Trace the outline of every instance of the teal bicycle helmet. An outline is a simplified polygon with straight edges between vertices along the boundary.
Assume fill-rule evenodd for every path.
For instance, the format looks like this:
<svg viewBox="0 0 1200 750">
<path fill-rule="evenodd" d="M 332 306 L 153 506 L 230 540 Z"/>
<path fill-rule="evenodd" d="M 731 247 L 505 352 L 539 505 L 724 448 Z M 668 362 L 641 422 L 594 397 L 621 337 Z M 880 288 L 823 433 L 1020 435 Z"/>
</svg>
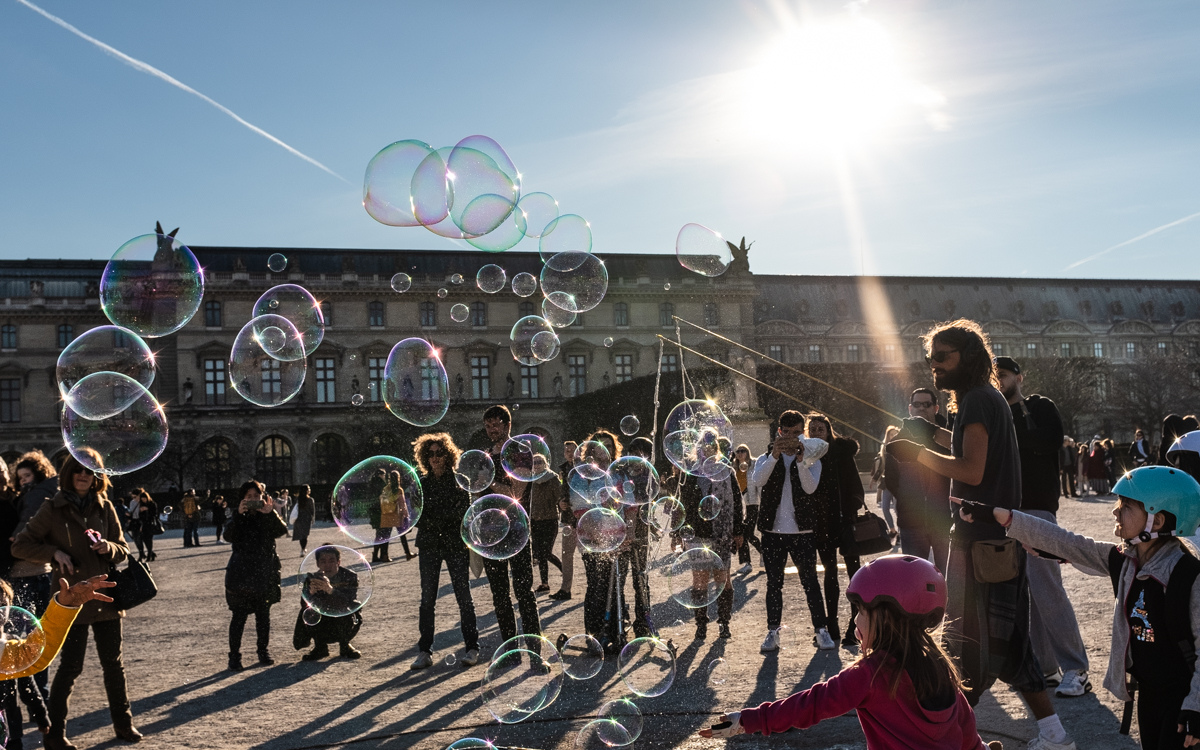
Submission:
<svg viewBox="0 0 1200 750">
<path fill-rule="evenodd" d="M 1176 520 L 1176 529 L 1170 533 L 1177 536 L 1193 536 L 1200 525 L 1200 484 L 1187 473 L 1179 469 L 1165 466 L 1144 466 L 1123 474 L 1112 490 L 1116 495 L 1141 502 L 1148 514 L 1147 527 L 1138 538 L 1143 542 L 1159 536 L 1151 532 L 1154 514 L 1163 511 L 1172 513 Z"/>
</svg>

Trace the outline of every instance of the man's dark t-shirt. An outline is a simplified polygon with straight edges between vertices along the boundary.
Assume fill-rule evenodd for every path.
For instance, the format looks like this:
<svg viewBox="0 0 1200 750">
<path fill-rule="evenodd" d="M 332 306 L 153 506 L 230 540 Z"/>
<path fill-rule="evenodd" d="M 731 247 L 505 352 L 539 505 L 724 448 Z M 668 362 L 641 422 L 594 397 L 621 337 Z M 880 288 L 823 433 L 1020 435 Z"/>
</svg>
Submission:
<svg viewBox="0 0 1200 750">
<path fill-rule="evenodd" d="M 987 430 L 988 446 L 984 475 L 980 485 L 970 485 L 958 480 L 952 480 L 951 496 L 1009 509 L 1019 508 L 1021 500 L 1021 467 L 1010 407 L 1001 393 L 990 385 L 976 386 L 958 399 L 958 410 L 952 434 L 952 451 L 955 458 L 962 458 L 965 429 L 971 424 L 981 424 Z M 1001 539 L 1005 537 L 1004 529 L 997 524 L 967 523 L 956 516 L 953 538 L 959 542 L 986 539 Z"/>
</svg>

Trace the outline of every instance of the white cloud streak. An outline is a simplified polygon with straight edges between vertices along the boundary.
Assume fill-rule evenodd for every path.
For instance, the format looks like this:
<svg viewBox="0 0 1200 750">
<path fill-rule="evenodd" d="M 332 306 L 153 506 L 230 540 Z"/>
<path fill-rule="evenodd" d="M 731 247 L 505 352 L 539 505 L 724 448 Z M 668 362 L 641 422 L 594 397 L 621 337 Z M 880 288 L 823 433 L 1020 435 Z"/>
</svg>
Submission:
<svg viewBox="0 0 1200 750">
<path fill-rule="evenodd" d="M 1200 211 L 1160 226 L 1087 257 L 1066 266 L 1063 270 L 1068 271 L 1106 255 L 1111 252 L 1135 243 L 1168 229 L 1191 221 L 1200 217 Z"/>
<path fill-rule="evenodd" d="M 15 0 L 20 4 L 24 5 L 57 25 L 92 44 L 138 71 L 148 74 L 197 97 L 204 101 L 255 133 L 265 138 L 298 157 L 350 185 L 354 184 L 322 163 L 300 151 L 259 127 L 247 121 L 225 106 L 149 64 L 132 57 L 83 32 L 69 23 L 26 0 Z"/>
</svg>

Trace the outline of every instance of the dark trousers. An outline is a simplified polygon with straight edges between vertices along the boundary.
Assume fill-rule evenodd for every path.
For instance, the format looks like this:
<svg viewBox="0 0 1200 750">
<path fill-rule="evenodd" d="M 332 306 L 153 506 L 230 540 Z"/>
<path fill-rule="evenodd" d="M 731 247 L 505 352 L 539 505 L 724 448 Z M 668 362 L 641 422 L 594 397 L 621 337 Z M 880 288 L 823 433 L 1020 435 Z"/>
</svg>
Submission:
<svg viewBox="0 0 1200 750">
<path fill-rule="evenodd" d="M 807 601 L 814 629 L 825 627 L 827 622 L 826 611 L 816 573 L 816 552 L 814 534 L 779 534 L 771 532 L 763 532 L 762 543 L 763 560 L 767 575 L 766 605 L 769 630 L 776 630 L 782 623 L 784 570 L 789 555 L 796 566 Z"/>
<path fill-rule="evenodd" d="M 438 594 L 442 564 L 445 562 L 458 606 L 465 650 L 478 648 L 478 637 L 477 620 L 469 583 L 469 553 L 463 545 L 455 548 L 443 550 L 433 547 L 422 547 L 419 559 L 419 569 L 421 585 L 421 600 L 419 612 L 419 650 L 432 654 L 435 628 L 434 621 L 435 606 Z"/>
<path fill-rule="evenodd" d="M 134 542 L 138 551 L 138 560 L 143 560 L 145 556 L 145 549 L 142 534 L 139 529 L 135 531 L 130 531 L 130 535 Z"/>
<path fill-rule="evenodd" d="M 249 615 L 253 613 L 255 617 L 257 651 L 260 657 L 268 654 L 270 635 L 270 604 L 263 603 L 259 608 L 253 610 L 243 609 L 233 609 L 229 632 L 229 645 L 230 654 L 239 654 L 245 626 Z"/>
<path fill-rule="evenodd" d="M 860 558 L 855 548 L 853 525 L 842 530 L 840 540 L 829 542 L 817 551 L 824 569 L 824 595 L 827 617 L 827 626 L 832 637 L 836 639 L 841 635 L 838 622 L 838 612 L 841 599 L 837 559 L 839 549 L 847 568 L 847 578 L 851 579 L 861 566 Z M 857 606 L 851 603 L 850 617 L 847 632 L 854 633 L 854 619 L 857 614 Z"/>
<path fill-rule="evenodd" d="M 46 705 L 42 695 L 32 677 L 22 677 L 13 682 L 5 682 L 2 690 L 4 718 L 8 729 L 9 740 L 6 747 L 21 747 L 22 727 L 22 716 L 18 701 L 18 695 L 27 708 L 32 722 L 41 728 L 49 725 Z"/>
<path fill-rule="evenodd" d="M 531 542 L 534 561 L 538 568 L 540 584 L 548 584 L 549 563 L 553 563 L 556 568 L 562 570 L 561 560 L 553 554 L 554 543 L 557 537 L 558 525 L 557 519 L 531 521 Z"/>
<path fill-rule="evenodd" d="M 1061 492 L 1063 496 L 1070 497 L 1076 495 L 1076 479 L 1077 473 L 1074 468 L 1064 468 L 1060 470 Z"/>
<path fill-rule="evenodd" d="M 225 523 L 224 519 L 216 521 L 216 538 L 219 542 L 222 538 L 222 537 L 222 536 Z"/>
<path fill-rule="evenodd" d="M 915 496 L 910 499 L 898 498 L 897 528 L 900 535 L 901 551 L 905 554 L 929 559 L 932 551 L 932 562 L 944 573 L 947 569 L 952 518 L 952 512 L 948 501 L 935 501 L 922 496 Z"/>
<path fill-rule="evenodd" d="M 1177 732 L 1178 718 L 1183 702 L 1188 692 L 1185 685 L 1182 690 L 1174 690 L 1169 687 L 1158 685 L 1152 680 L 1145 682 L 1139 681 L 1139 689 L 1136 698 L 1137 707 L 1138 729 L 1143 750 L 1169 750 L 1182 749 L 1185 735 Z"/>
<path fill-rule="evenodd" d="M 648 544 L 643 542 L 634 544 L 619 555 L 620 573 L 620 585 L 625 612 L 628 610 L 627 602 L 624 598 L 625 584 L 632 573 L 635 608 L 632 626 L 636 637 L 648 636 L 653 629 L 650 617 L 650 601 L 649 578 L 647 573 L 648 555 Z"/>
<path fill-rule="evenodd" d="M 505 560 L 484 560 L 484 567 L 491 591 L 498 625 L 504 640 L 517 636 L 515 615 L 510 591 L 509 574 L 511 570 L 512 583 L 521 617 L 523 632 L 528 635 L 541 635 L 541 627 L 536 598 L 533 592 L 533 575 L 531 545 L 527 543 L 516 555 Z"/>
<path fill-rule="evenodd" d="M 52 572 L 40 575 L 14 578 L 10 580 L 14 591 L 14 604 L 27 610 L 39 617 L 43 616 L 54 592 L 55 581 Z M 43 704 L 49 700 L 49 690 L 48 686 L 49 670 L 44 670 L 28 678 L 20 678 L 24 680 L 32 680 L 41 696 Z M 25 700 L 22 692 L 22 700 L 29 706 L 29 702 Z M 31 706 L 30 711 L 36 710 Z"/>
<path fill-rule="evenodd" d="M 110 714 L 114 726 L 124 728 L 132 726 L 132 715 L 127 693 L 125 673 L 122 658 L 122 622 L 118 619 L 87 624 L 73 623 L 63 644 L 60 656 L 60 663 L 51 685 L 48 713 L 52 735 L 64 736 L 71 694 L 76 680 L 82 672 L 87 647 L 89 626 L 95 635 L 96 649 L 103 672 L 103 680 L 109 705 Z"/>
<path fill-rule="evenodd" d="M 190 519 L 185 519 L 183 540 L 184 542 L 184 547 L 200 546 L 199 537 L 199 519 L 192 520 Z"/>
<path fill-rule="evenodd" d="M 580 552 L 585 572 L 584 623 L 586 633 L 600 639 L 606 635 L 605 625 L 608 614 L 608 595 L 611 585 L 611 560 L 602 553 Z"/>
<path fill-rule="evenodd" d="M 140 550 L 144 545 L 146 557 L 150 558 L 154 556 L 154 550 L 153 548 L 154 538 L 153 534 L 143 532 L 142 537 L 142 544 L 138 546 Z"/>
<path fill-rule="evenodd" d="M 754 531 L 757 527 L 757 522 L 759 511 L 759 505 L 745 505 L 744 536 L 743 544 L 738 551 L 739 563 L 746 564 L 751 563 L 750 552 L 751 545 L 762 555 L 762 546 L 760 540 L 755 536 Z"/>
</svg>

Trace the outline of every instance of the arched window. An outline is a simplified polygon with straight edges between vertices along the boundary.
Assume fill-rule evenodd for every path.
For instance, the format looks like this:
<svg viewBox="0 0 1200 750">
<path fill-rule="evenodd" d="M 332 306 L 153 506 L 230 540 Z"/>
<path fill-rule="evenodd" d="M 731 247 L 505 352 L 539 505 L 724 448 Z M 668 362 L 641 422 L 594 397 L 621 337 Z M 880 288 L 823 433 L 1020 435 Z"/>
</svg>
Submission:
<svg viewBox="0 0 1200 750">
<path fill-rule="evenodd" d="M 264 483 L 270 488 L 275 488 L 291 485 L 293 481 L 293 453 L 291 444 L 284 438 L 279 436 L 269 436 L 261 441 L 257 446 L 255 460 L 255 478 Z"/>
<path fill-rule="evenodd" d="M 74 337 L 72 325 L 64 323 L 59 325 L 57 329 L 57 343 L 59 348 L 64 348 L 71 343 Z"/>
<path fill-rule="evenodd" d="M 674 324 L 673 315 L 674 317 L 674 307 L 672 303 L 660 303 L 660 326 L 665 327 L 672 327 Z"/>
<path fill-rule="evenodd" d="M 382 302 L 376 301 L 371 301 L 368 306 L 369 318 L 369 326 L 376 327 L 381 327 L 385 325 L 384 306 Z"/>
<path fill-rule="evenodd" d="M 229 489 L 235 487 L 234 468 L 234 448 L 231 442 L 223 438 L 211 438 L 203 444 L 201 452 L 203 481 L 205 489 L 215 490 L 220 489 Z"/>
<path fill-rule="evenodd" d="M 350 454 L 348 445 L 345 439 L 338 434 L 328 433 L 318 437 L 313 443 L 310 458 L 311 465 L 310 482 L 315 485 L 331 485 L 336 483 L 348 468 Z"/>
</svg>

